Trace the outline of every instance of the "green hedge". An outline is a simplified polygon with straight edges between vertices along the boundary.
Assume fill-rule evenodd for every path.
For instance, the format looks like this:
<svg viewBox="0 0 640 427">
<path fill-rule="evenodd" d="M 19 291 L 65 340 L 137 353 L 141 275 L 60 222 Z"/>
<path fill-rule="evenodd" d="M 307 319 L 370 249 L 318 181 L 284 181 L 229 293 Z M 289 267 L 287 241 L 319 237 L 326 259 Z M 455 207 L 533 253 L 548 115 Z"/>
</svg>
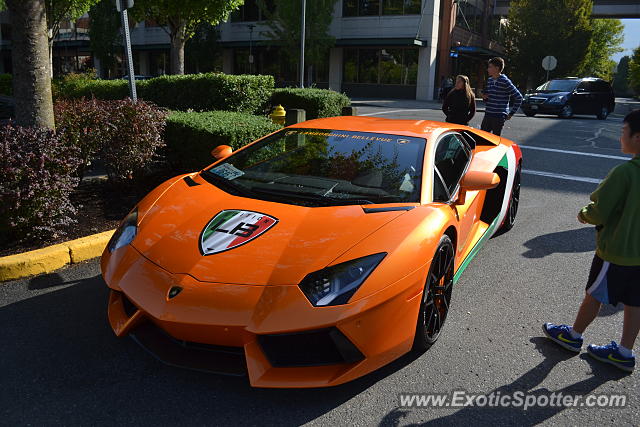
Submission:
<svg viewBox="0 0 640 427">
<path fill-rule="evenodd" d="M 0 95 L 12 96 L 12 75 L 10 74 L 0 74 Z"/>
<path fill-rule="evenodd" d="M 169 75 L 136 82 L 138 98 L 153 102 L 158 106 L 176 110 L 194 110 L 198 111 L 219 110 L 253 113 L 261 113 L 268 101 L 274 86 L 273 76 L 255 75 L 227 75 L 220 73 L 208 73 L 188 75 Z M 127 80 L 101 80 L 77 78 L 70 81 L 61 82 L 56 91 L 57 95 L 61 98 L 73 99 L 85 97 L 107 100 L 122 99 L 129 95 L 128 84 Z"/>
<path fill-rule="evenodd" d="M 160 106 L 175 110 L 185 111 L 189 109 L 200 111 L 220 110 L 250 113 L 256 113 L 261 112 L 268 101 L 274 86 L 273 76 L 261 75 L 228 75 L 220 73 L 208 73 L 204 74 L 184 75 L 167 75 L 140 82 L 139 96 Z"/>
<path fill-rule="evenodd" d="M 210 153 L 212 149 L 219 145 L 229 145 L 235 150 L 265 135 L 282 128 L 266 118 L 242 113 L 219 111 L 211 111 L 207 112 L 172 112 L 167 119 L 165 131 L 166 155 L 167 159 L 172 166 L 183 171 L 199 170 L 214 161 Z"/>
<path fill-rule="evenodd" d="M 312 119 L 326 117 L 340 116 L 342 108 L 350 105 L 350 99 L 345 95 L 331 90 L 306 88 L 307 89 L 293 88 L 286 88 L 284 89 L 275 89 L 271 97 L 271 105 L 275 106 L 279 104 L 283 106 L 286 110 L 292 108 L 304 109 L 306 112 L 306 119 Z"/>
</svg>

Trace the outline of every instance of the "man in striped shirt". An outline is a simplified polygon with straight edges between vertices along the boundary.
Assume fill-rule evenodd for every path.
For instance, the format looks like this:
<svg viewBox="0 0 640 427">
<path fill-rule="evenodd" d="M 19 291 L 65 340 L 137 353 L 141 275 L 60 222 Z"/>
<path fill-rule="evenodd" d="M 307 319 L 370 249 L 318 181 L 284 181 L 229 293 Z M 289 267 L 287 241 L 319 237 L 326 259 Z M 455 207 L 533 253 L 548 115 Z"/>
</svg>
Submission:
<svg viewBox="0 0 640 427">
<path fill-rule="evenodd" d="M 522 102 L 523 98 L 521 94 L 506 75 L 502 74 L 504 67 L 504 59 L 497 57 L 489 60 L 487 72 L 490 76 L 482 96 L 485 102 L 485 114 L 480 128 L 485 131 L 500 135 L 505 121 L 510 119 L 518 110 Z M 509 111 L 509 104 L 512 97 L 514 101 Z"/>
</svg>

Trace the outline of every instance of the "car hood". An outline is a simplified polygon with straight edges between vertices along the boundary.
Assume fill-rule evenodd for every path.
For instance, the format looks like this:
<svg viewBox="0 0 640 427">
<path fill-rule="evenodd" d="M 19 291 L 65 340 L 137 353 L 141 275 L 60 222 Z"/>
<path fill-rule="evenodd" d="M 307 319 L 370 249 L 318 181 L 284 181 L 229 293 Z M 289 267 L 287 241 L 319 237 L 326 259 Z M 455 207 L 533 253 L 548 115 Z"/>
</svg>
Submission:
<svg viewBox="0 0 640 427">
<path fill-rule="evenodd" d="M 526 95 L 529 97 L 548 98 L 552 98 L 558 96 L 568 95 L 572 92 L 560 91 L 555 91 L 551 92 L 533 92 Z"/>
<path fill-rule="evenodd" d="M 142 213 L 137 236 L 132 243 L 133 247 L 150 260 L 171 273 L 188 274 L 200 281 L 237 284 L 270 285 L 297 284 L 309 273 L 323 268 L 367 236 L 407 211 L 390 211 L 367 213 L 358 205 L 322 207 L 304 207 L 233 196 L 196 176 L 189 186 L 183 178 L 170 187 L 149 209 Z M 226 249 L 218 244 L 216 253 L 204 254 L 200 244 L 205 229 L 221 211 L 245 211 L 254 212 L 271 222 L 264 232 L 240 245 Z M 224 234 L 218 234 L 224 245 L 230 241 Z M 229 231 L 234 228 L 232 224 L 224 227 Z M 210 245 L 205 245 L 204 252 L 208 251 Z M 243 229 L 237 232 L 241 236 Z"/>
</svg>

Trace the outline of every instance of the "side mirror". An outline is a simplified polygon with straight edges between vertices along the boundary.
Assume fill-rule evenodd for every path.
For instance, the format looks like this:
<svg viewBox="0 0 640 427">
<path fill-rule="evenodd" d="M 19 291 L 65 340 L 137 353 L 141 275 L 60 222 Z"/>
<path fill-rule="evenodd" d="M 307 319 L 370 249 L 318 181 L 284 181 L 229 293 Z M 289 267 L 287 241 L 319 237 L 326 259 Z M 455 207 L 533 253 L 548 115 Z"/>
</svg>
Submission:
<svg viewBox="0 0 640 427">
<path fill-rule="evenodd" d="M 466 201 L 466 191 L 476 191 L 492 189 L 498 186 L 500 182 L 499 176 L 495 172 L 479 171 L 472 171 L 467 172 L 463 178 L 460 186 L 459 195 L 456 204 L 464 204 Z"/>
<path fill-rule="evenodd" d="M 227 145 L 219 145 L 211 151 L 211 155 L 217 160 L 219 160 L 227 157 L 232 154 L 233 151 L 231 147 Z"/>
<path fill-rule="evenodd" d="M 579 92 L 579 93 L 587 91 L 584 89 L 586 88 L 582 88 L 578 87 L 580 88 L 576 88 L 575 92 Z"/>
</svg>

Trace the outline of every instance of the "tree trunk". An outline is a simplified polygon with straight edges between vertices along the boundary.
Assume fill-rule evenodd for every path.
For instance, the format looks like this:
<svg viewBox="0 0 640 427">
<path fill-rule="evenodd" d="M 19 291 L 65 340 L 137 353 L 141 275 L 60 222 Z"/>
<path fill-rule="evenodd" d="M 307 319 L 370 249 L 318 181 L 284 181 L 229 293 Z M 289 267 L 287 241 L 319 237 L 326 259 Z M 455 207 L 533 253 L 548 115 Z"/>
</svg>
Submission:
<svg viewBox="0 0 640 427">
<path fill-rule="evenodd" d="M 47 35 L 46 14 L 44 0 L 7 0 L 8 9 L 11 15 L 12 31 L 13 92 L 15 99 L 16 123 L 21 126 L 54 128 L 54 122 L 49 65 L 48 39 Z"/>
<path fill-rule="evenodd" d="M 48 37 L 48 56 L 49 72 L 50 78 L 53 78 L 53 41 L 52 37 L 50 40 Z"/>
<path fill-rule="evenodd" d="M 177 74 L 184 75 L 184 52 L 186 40 L 185 34 L 186 26 L 186 22 L 183 20 L 179 20 L 176 27 L 171 26 L 171 32 L 170 36 L 171 40 L 170 47 L 170 68 L 171 74 Z"/>
</svg>

